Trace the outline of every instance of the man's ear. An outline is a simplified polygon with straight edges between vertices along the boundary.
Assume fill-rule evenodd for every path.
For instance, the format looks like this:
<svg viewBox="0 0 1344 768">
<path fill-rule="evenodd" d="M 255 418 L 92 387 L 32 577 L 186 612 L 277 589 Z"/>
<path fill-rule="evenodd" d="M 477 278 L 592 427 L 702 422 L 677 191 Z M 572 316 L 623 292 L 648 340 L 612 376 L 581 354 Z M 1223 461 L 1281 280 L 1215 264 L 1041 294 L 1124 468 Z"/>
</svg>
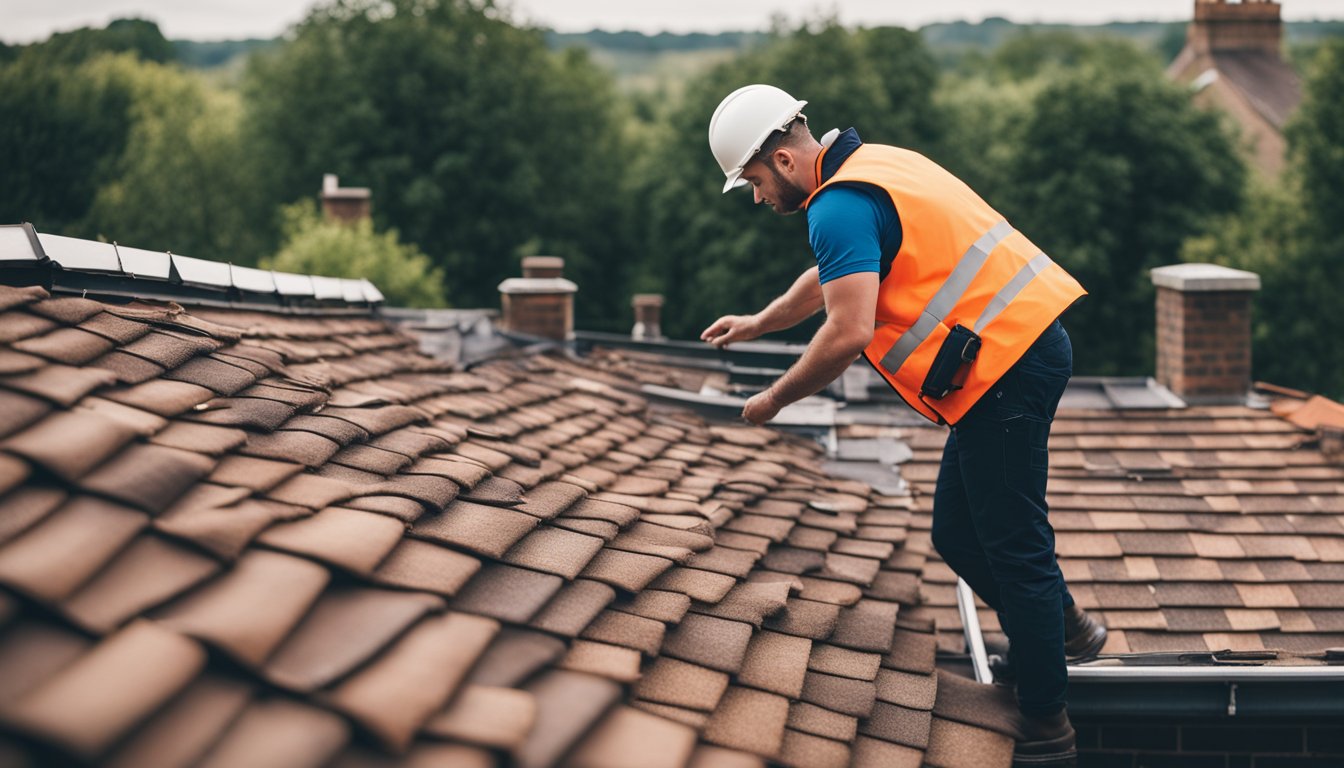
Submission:
<svg viewBox="0 0 1344 768">
<path fill-rule="evenodd" d="M 786 173 L 791 173 L 795 170 L 796 159 L 790 150 L 783 148 L 778 148 L 772 153 L 771 157 L 777 168 Z"/>
</svg>

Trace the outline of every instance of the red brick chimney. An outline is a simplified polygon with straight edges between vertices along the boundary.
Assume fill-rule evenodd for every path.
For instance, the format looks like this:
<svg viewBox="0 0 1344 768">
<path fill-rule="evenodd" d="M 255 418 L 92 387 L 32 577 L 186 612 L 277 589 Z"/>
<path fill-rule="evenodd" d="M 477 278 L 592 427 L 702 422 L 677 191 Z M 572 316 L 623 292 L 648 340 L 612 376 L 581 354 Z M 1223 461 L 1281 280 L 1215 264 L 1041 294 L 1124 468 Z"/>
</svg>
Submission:
<svg viewBox="0 0 1344 768">
<path fill-rule="evenodd" d="M 371 192 L 369 188 L 340 188 L 338 178 L 336 174 L 325 174 L 323 178 L 323 187 L 321 193 L 322 207 L 324 216 L 328 221 L 355 222 L 369 219 L 371 214 Z"/>
<path fill-rule="evenodd" d="M 1244 402 L 1251 386 L 1251 300 L 1261 283 L 1257 274 L 1216 265 L 1190 263 L 1151 269 L 1152 280 L 1157 290 L 1157 380 L 1183 399 L 1192 403 Z"/>
<path fill-rule="evenodd" d="M 1196 0 L 1193 20 L 1187 30 L 1187 43 L 1197 54 L 1228 51 L 1263 51 L 1279 56 L 1282 36 L 1281 5 L 1271 0 L 1242 0 L 1238 2 L 1223 0 Z"/>
<path fill-rule="evenodd" d="M 662 339 L 660 319 L 664 298 L 661 294 L 635 294 L 632 298 L 632 306 L 634 311 L 635 321 L 631 335 L 635 340 L 655 340 Z"/>
<path fill-rule="evenodd" d="M 574 283 L 562 277 L 564 260 L 558 257 L 534 256 L 523 258 L 523 277 L 506 279 L 497 287 L 501 294 L 502 316 L 501 327 L 506 331 L 564 341 L 571 337 L 573 330 L 573 295 L 578 289 Z"/>
</svg>

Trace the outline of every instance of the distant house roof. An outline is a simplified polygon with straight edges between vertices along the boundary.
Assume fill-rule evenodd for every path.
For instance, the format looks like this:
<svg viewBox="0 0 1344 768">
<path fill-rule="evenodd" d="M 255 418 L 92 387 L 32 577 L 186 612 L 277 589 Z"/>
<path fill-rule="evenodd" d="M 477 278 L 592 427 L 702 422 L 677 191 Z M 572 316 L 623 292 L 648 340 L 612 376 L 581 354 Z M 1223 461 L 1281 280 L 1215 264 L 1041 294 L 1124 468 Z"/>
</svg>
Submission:
<svg viewBox="0 0 1344 768">
<path fill-rule="evenodd" d="M 1247 100 L 1261 116 L 1281 131 L 1291 114 L 1302 99 L 1300 80 L 1290 65 L 1279 56 L 1258 51 L 1220 51 L 1212 54 L 1212 69 Z"/>
<path fill-rule="evenodd" d="M 497 359 L 463 370 L 425 356 L 364 303 L 337 312 L 201 307 L 124 299 L 135 283 L 117 282 L 116 300 L 53 294 L 38 286 L 0 288 L 0 751 L 42 763 L 68 756 L 108 765 L 492 764 L 501 753 L 520 766 L 577 765 L 952 765 L 1007 766 L 1013 744 L 1010 693 L 936 671 L 933 622 L 904 614 L 917 600 L 926 554 L 908 547 L 913 500 L 824 474 L 817 445 L 767 429 L 717 425 L 614 386 L 621 378 L 561 353 Z M 0 283 L 30 279 L 32 268 L 0 264 Z"/>
</svg>

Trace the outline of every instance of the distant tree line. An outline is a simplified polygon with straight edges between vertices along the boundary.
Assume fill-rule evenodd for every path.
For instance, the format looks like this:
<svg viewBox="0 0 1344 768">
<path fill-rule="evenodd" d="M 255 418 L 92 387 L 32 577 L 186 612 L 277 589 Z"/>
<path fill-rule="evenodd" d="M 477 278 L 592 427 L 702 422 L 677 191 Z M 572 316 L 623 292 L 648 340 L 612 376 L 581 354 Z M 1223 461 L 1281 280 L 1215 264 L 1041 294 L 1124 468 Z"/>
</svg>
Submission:
<svg viewBox="0 0 1344 768">
<path fill-rule="evenodd" d="M 580 289 L 577 323 L 586 329 L 625 330 L 630 324 L 628 296 L 637 290 L 666 293 L 664 331 L 690 338 L 719 313 L 757 310 L 811 263 L 802 216 L 780 219 L 743 193 L 720 195 L 721 175 L 705 144 L 709 117 L 721 97 L 746 82 L 772 82 L 803 98 L 815 133 L 854 126 L 866 140 L 915 148 L 956 172 L 1085 285 L 1091 294 L 1067 314 L 1079 374 L 1143 375 L 1153 370 L 1153 267 L 1193 258 L 1252 268 L 1266 281 L 1257 305 L 1256 372 L 1263 379 L 1344 395 L 1344 349 L 1320 328 L 1344 269 L 1344 43 L 1322 42 L 1309 67 L 1308 99 L 1290 126 L 1291 163 L 1283 180 L 1265 180 L 1247 172 L 1234 133 L 1219 116 L 1193 107 L 1187 91 L 1165 79 L 1159 54 L 1120 39 L 1047 30 L 1009 36 L 993 49 L 946 66 L 920 34 L 897 28 L 850 29 L 824 18 L 763 34 L 738 55 L 656 96 L 623 94 L 581 45 L 557 50 L 545 31 L 518 25 L 485 0 L 346 0 L 314 9 L 283 41 L 252 54 L 237 86 L 184 68 L 182 54 L 148 22 L 130 21 L 0 50 L 1 221 L 32 220 L 43 231 L 107 239 L 238 263 L 376 277 L 394 302 L 494 306 L 498 281 L 516 273 L 522 255 L 560 254 Z M 324 172 L 373 190 L 373 224 L 341 231 L 319 221 L 311 208 Z M 710 44 L 705 40 L 643 40 L 613 32 L 605 45 Z M 804 339 L 816 321 L 786 337 Z"/>
</svg>

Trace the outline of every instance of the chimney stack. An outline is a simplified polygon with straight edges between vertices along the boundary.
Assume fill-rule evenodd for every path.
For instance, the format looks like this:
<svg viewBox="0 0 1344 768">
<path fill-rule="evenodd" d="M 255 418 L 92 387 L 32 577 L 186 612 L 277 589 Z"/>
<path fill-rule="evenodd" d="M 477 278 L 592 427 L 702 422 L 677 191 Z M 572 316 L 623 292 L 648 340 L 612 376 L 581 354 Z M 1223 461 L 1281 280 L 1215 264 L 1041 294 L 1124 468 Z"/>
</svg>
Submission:
<svg viewBox="0 0 1344 768">
<path fill-rule="evenodd" d="M 523 277 L 506 279 L 497 286 L 501 296 L 503 330 L 516 333 L 565 341 L 573 335 L 573 295 L 578 289 L 574 283 L 562 277 L 564 261 L 561 257 L 533 256 L 523 258 Z"/>
<path fill-rule="evenodd" d="M 660 315 L 665 298 L 660 294 L 635 294 L 632 298 L 632 306 L 634 310 L 635 322 L 631 335 L 634 340 L 658 340 L 664 338 L 661 332 Z"/>
<path fill-rule="evenodd" d="M 351 223 L 370 219 L 371 213 L 371 192 L 369 188 L 341 188 L 336 174 L 324 174 L 321 195 L 323 215 L 329 221 Z"/>
<path fill-rule="evenodd" d="M 1242 0 L 1238 2 L 1223 0 L 1196 0 L 1193 20 L 1187 30 L 1187 43 L 1197 54 L 1229 51 L 1260 51 L 1272 54 L 1277 57 L 1280 53 L 1282 36 L 1281 5 L 1271 0 Z"/>
<path fill-rule="evenodd" d="M 1189 403 L 1219 403 L 1244 402 L 1251 386 L 1251 302 L 1253 294 L 1260 288 L 1260 278 L 1255 273 L 1209 264 L 1189 263 L 1151 269 L 1152 280 L 1157 290 L 1157 380 Z"/>
</svg>

